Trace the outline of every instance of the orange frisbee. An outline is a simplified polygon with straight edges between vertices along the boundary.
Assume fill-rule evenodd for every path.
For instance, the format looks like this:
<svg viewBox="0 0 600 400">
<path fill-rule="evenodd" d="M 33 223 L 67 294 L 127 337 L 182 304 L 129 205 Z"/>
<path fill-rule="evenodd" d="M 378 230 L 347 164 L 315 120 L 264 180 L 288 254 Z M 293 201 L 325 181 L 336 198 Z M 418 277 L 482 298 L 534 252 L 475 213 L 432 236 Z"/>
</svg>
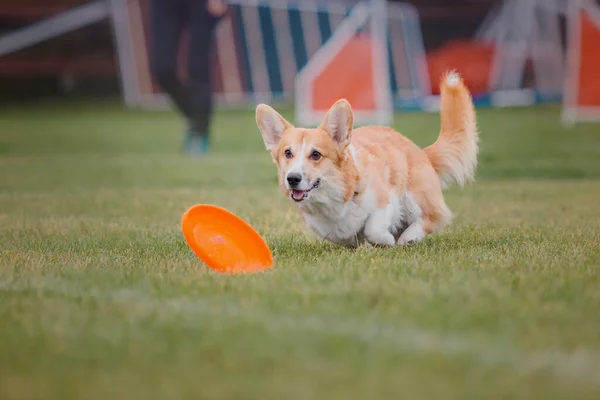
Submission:
<svg viewBox="0 0 600 400">
<path fill-rule="evenodd" d="M 262 237 L 245 221 L 231 212 L 216 206 L 204 204 L 191 206 L 184 214 L 181 221 L 184 238 L 194 253 L 210 268 L 221 273 L 257 272 L 272 267 L 273 263 L 273 257 L 268 246 Z"/>
</svg>

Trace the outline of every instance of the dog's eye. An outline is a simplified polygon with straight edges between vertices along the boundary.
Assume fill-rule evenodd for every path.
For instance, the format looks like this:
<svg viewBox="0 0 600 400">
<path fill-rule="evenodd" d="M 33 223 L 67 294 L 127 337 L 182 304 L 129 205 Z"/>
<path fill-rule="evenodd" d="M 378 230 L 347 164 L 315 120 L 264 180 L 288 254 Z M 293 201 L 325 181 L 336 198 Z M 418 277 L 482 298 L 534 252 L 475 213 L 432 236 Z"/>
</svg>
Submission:
<svg viewBox="0 0 600 400">
<path fill-rule="evenodd" d="M 286 158 L 289 159 L 293 157 L 292 153 L 290 149 L 286 149 L 284 153 Z"/>
<path fill-rule="evenodd" d="M 320 153 L 317 151 L 313 151 L 309 157 L 311 159 L 317 161 L 322 157 L 321 153 Z"/>
</svg>

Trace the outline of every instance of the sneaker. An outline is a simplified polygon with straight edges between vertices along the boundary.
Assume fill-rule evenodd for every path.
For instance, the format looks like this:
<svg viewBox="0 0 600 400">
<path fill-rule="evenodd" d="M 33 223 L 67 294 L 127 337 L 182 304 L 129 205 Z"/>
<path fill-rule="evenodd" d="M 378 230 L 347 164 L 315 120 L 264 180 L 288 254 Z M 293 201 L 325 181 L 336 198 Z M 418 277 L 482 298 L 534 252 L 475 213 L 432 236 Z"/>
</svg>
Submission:
<svg viewBox="0 0 600 400">
<path fill-rule="evenodd" d="M 200 156 L 204 155 L 209 152 L 209 139 L 207 135 L 197 135 L 195 131 L 189 130 L 186 136 L 184 144 L 184 152 L 191 156 Z"/>
</svg>

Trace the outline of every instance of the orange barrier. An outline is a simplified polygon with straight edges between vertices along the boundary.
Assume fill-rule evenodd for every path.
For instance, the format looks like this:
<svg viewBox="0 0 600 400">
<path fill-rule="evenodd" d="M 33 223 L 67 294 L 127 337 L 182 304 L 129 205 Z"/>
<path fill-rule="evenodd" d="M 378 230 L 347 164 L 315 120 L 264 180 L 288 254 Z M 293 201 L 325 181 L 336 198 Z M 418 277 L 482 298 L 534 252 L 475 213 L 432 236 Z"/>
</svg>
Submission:
<svg viewBox="0 0 600 400">
<path fill-rule="evenodd" d="M 579 69 L 578 78 L 576 82 L 578 95 L 576 100 L 578 106 L 596 106 L 600 105 L 600 50 L 599 46 L 600 40 L 600 27 L 588 16 L 586 12 L 582 11 L 581 14 L 580 37 L 581 43 L 579 57 Z"/>
<path fill-rule="evenodd" d="M 368 35 L 361 35 L 350 40 L 342 50 L 313 81 L 312 96 L 312 103 L 314 111 L 327 111 L 339 98 L 345 98 L 350 102 L 355 110 L 367 110 L 371 111 L 376 109 L 375 94 L 373 90 L 374 85 L 372 49 L 373 41 Z"/>
<path fill-rule="evenodd" d="M 444 75 L 447 71 L 453 69 L 460 73 L 466 85 L 473 94 L 483 93 L 488 92 L 489 82 L 489 76 L 493 60 L 495 49 L 493 45 L 475 42 L 459 41 L 453 41 L 441 48 L 428 54 L 427 61 L 429 68 L 429 74 L 432 87 L 432 93 L 436 95 L 440 93 L 439 82 L 439 77 Z"/>
</svg>

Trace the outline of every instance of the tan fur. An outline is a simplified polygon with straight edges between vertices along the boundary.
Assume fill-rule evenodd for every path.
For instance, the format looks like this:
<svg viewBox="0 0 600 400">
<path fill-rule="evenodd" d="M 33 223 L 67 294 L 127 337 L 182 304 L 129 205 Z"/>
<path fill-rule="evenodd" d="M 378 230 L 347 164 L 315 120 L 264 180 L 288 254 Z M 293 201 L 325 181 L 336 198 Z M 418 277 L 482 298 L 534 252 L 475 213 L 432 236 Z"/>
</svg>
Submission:
<svg viewBox="0 0 600 400">
<path fill-rule="evenodd" d="M 297 203 L 302 216 L 311 229 L 324 238 L 337 242 L 354 244 L 354 238 L 364 234 L 367 241 L 389 243 L 391 234 L 400 242 L 421 240 L 421 231 L 426 235 L 441 229 L 452 217 L 443 197 L 442 184 L 452 179 L 461 185 L 473 179 L 477 153 L 477 135 L 474 109 L 469 92 L 458 75 L 450 72 L 442 81 L 441 124 L 440 136 L 434 144 L 424 149 L 390 128 L 377 126 L 368 126 L 352 129 L 353 119 L 351 105 L 343 99 L 334 104 L 317 129 L 296 128 L 267 105 L 257 107 L 257 121 L 267 148 L 278 166 L 280 187 L 288 197 L 294 191 L 286 186 L 286 175 L 291 169 L 301 171 L 305 185 L 322 183 L 317 189 L 306 189 L 306 200 Z M 414 223 L 412 236 L 403 239 L 402 229 Z M 323 156 L 317 161 L 310 157 L 316 150 Z M 387 221 L 402 215 L 403 223 Z M 377 224 L 389 224 L 380 230 Z M 292 154 L 290 159 L 286 157 L 286 150 Z M 419 220 L 412 221 L 412 215 Z"/>
<path fill-rule="evenodd" d="M 475 111 L 468 91 L 456 74 L 450 73 L 441 80 L 441 127 L 439 139 L 432 145 L 424 149 L 431 163 L 438 174 L 446 184 L 454 181 L 461 186 L 474 179 L 475 168 L 477 163 L 478 143 L 478 135 L 476 125 Z M 455 85 L 449 84 L 455 80 Z"/>
<path fill-rule="evenodd" d="M 367 173 L 376 184 L 377 195 L 387 203 L 387 195 L 389 187 L 396 187 L 400 192 L 406 190 L 411 192 L 422 209 L 424 217 L 427 221 L 428 233 L 433 232 L 438 226 L 442 227 L 450 217 L 450 213 L 444 201 L 440 184 L 437 174 L 426 154 L 413 142 L 389 128 L 385 128 L 374 126 L 369 126 L 353 130 L 352 144 L 369 154 L 371 161 L 367 167 Z M 389 170 L 388 174 L 384 173 Z"/>
</svg>

